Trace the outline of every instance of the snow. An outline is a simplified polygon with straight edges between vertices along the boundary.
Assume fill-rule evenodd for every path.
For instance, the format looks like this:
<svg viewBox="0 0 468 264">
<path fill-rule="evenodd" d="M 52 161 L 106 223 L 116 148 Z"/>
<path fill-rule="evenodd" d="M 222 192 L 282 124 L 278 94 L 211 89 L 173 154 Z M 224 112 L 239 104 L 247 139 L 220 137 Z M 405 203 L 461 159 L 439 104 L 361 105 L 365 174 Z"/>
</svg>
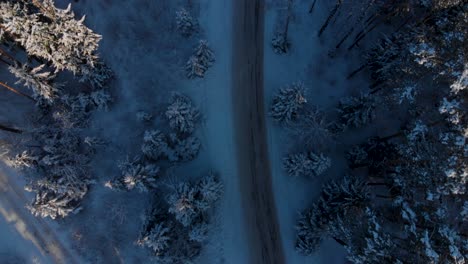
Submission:
<svg viewBox="0 0 468 264">
<path fill-rule="evenodd" d="M 20 230 L 15 229 L 14 220 L 10 219 L 9 221 L 5 220 L 10 218 L 7 212 L 3 211 L 4 208 L 2 206 L 2 217 L 0 217 L 0 235 L 2 238 L 0 241 L 0 258 L 2 261 L 2 263 L 36 263 L 33 261 L 39 261 L 39 263 L 53 263 L 53 262 L 42 256 L 40 252 L 31 241 L 26 238 L 21 237 L 19 233 Z"/>
<path fill-rule="evenodd" d="M 104 37 L 99 47 L 102 58 L 114 70 L 116 78 L 110 87 L 115 103 L 109 107 L 109 112 L 99 111 L 93 118 L 89 134 L 102 138 L 107 145 L 99 146 L 92 165 L 96 171 L 96 183 L 83 203 L 84 210 L 79 214 L 63 221 L 57 229 L 71 240 L 76 250 L 92 263 L 147 263 L 150 254 L 134 245 L 142 225 L 142 216 L 149 207 L 153 198 L 146 193 L 130 192 L 113 192 L 104 186 L 105 182 L 119 175 L 117 161 L 140 154 L 145 131 L 158 129 L 165 119 L 165 110 L 173 90 L 188 95 L 200 112 L 200 122 L 195 128 L 195 135 L 201 139 L 201 149 L 198 158 L 172 169 L 165 181 L 182 181 L 203 175 L 212 170 L 221 177 L 224 187 L 224 197 L 219 204 L 207 245 L 197 263 L 248 263 L 249 251 L 240 194 L 234 139 L 231 68 L 232 60 L 232 21 L 231 6 L 234 0 L 200 0 L 200 7 L 192 10 L 194 19 L 198 18 L 199 30 L 189 37 L 178 34 L 175 16 L 186 1 L 160 0 L 119 1 L 117 5 L 109 1 L 79 0 L 71 8 L 80 16 L 87 14 L 85 24 Z M 345 77 L 361 63 L 353 53 L 329 59 L 329 43 L 336 42 L 331 24 L 320 39 L 316 33 L 333 3 L 317 3 L 313 14 L 308 13 L 310 1 L 295 2 L 288 39 L 292 42 L 287 54 L 277 54 L 270 45 L 282 7 L 267 0 L 265 43 L 265 109 L 269 109 L 273 97 L 280 87 L 299 82 L 305 85 L 307 103 L 329 110 L 334 108 L 342 97 L 352 95 L 366 86 L 366 82 L 357 78 L 350 82 Z M 323 183 L 332 178 L 342 176 L 344 159 L 338 150 L 324 155 L 331 158 L 332 167 L 316 180 L 287 177 L 282 165 L 283 157 L 293 148 L 287 133 L 268 117 L 268 138 L 274 191 L 287 263 L 343 263 L 345 254 L 343 248 L 335 242 L 327 240 L 317 253 L 309 257 L 300 256 L 294 249 L 298 212 L 307 208 L 317 197 Z M 185 64 L 192 54 L 200 39 L 206 39 L 217 60 L 204 74 L 204 78 L 186 79 Z M 106 95 L 96 94 L 92 101 L 105 110 Z M 30 251 L 21 253 L 22 256 L 36 256 L 32 247 Z M 13 233 L 3 227 L 0 231 L 14 238 Z M 58 0 L 59 6 L 64 7 L 70 1 Z M 25 250 L 30 247 L 20 246 Z"/>
</svg>

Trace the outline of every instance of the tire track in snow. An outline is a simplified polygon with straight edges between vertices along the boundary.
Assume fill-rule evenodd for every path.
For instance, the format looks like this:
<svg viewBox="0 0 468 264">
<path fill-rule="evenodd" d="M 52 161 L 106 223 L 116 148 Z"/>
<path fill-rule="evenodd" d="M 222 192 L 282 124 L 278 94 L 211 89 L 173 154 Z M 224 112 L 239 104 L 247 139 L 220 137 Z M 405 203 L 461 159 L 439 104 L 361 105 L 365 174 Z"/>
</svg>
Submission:
<svg viewBox="0 0 468 264">
<path fill-rule="evenodd" d="M 233 0 L 233 91 L 234 124 L 236 128 L 235 135 L 242 203 L 249 241 L 250 255 L 250 262 L 254 264 L 279 264 L 286 263 L 282 246 L 275 202 L 273 192 L 270 166 L 268 152 L 264 105 L 263 68 L 264 24 L 264 0 Z"/>
<path fill-rule="evenodd" d="M 22 191 L 16 184 L 14 180 L 10 180 L 10 176 L 6 174 L 4 170 L 0 170 L 0 214 L 4 217 L 7 222 L 11 223 L 24 239 L 29 240 L 34 244 L 43 255 L 51 258 L 54 262 L 60 264 L 74 264 L 78 263 L 72 255 L 61 242 L 54 232 L 43 219 L 36 218 L 26 211 L 24 206 L 29 203 Z"/>
</svg>

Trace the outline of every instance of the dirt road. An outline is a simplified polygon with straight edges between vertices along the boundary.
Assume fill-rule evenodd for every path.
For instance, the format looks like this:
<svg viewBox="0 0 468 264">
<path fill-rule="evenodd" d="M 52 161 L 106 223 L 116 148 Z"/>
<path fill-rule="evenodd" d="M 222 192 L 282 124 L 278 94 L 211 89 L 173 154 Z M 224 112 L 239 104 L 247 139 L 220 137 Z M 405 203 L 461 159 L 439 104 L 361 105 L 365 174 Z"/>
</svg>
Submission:
<svg viewBox="0 0 468 264">
<path fill-rule="evenodd" d="M 264 17 L 264 0 L 233 0 L 233 9 L 233 102 L 236 133 L 235 138 L 243 207 L 249 240 L 250 260 L 251 264 L 280 264 L 285 263 L 272 187 L 271 175 L 268 152 L 264 105 L 263 76 Z"/>
<path fill-rule="evenodd" d="M 9 178 L 10 174 L 2 168 L 0 166 L 0 216 L 4 217 L 6 221 L 10 223 L 14 226 L 24 239 L 29 240 L 33 243 L 46 259 L 49 259 L 51 263 L 66 264 L 73 264 L 78 263 L 74 257 L 62 243 L 44 220 L 33 216 L 26 210 L 25 205 L 29 203 L 28 199 L 23 195 L 23 190 L 16 185 L 15 181 Z"/>
</svg>

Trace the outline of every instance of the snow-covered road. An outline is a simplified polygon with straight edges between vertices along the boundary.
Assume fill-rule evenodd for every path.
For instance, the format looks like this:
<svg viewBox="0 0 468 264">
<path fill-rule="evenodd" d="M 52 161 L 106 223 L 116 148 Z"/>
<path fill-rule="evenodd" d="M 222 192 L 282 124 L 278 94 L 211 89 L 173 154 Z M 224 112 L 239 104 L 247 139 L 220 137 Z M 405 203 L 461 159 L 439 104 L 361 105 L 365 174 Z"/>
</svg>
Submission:
<svg viewBox="0 0 468 264">
<path fill-rule="evenodd" d="M 233 8 L 233 66 L 232 71 L 233 77 L 232 96 L 233 100 L 236 148 L 237 152 L 238 172 L 240 183 L 241 197 L 249 240 L 250 258 L 250 263 L 266 264 L 285 263 L 273 192 L 267 141 L 267 135 L 265 121 L 264 100 L 263 67 L 264 31 L 264 0 L 235 0 Z"/>
</svg>

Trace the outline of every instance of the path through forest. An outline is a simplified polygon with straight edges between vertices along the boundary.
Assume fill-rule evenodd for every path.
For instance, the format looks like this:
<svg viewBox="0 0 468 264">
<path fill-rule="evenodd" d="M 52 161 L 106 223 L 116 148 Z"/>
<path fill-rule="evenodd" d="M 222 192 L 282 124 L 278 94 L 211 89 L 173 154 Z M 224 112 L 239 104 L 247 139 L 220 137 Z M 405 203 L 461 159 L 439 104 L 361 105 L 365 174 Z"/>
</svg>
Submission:
<svg viewBox="0 0 468 264">
<path fill-rule="evenodd" d="M 265 121 L 263 75 L 264 22 L 264 0 L 233 0 L 233 85 L 232 89 L 235 125 L 236 129 L 235 135 L 237 154 L 238 170 L 243 209 L 247 228 L 246 233 L 249 238 L 250 263 L 259 264 L 263 263 L 268 264 L 285 263 L 284 253 L 282 247 L 280 232 L 273 192 L 270 165 L 268 155 L 267 137 Z"/>
</svg>

